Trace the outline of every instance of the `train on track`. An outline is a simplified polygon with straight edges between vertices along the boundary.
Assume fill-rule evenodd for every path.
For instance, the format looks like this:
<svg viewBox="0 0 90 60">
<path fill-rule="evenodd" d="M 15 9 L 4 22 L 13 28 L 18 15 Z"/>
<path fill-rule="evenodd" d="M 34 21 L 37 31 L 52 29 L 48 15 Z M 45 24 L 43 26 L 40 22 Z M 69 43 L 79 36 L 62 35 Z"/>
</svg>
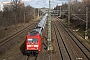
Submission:
<svg viewBox="0 0 90 60">
<path fill-rule="evenodd" d="M 46 22 L 48 14 L 45 14 L 45 15 L 41 20 L 36 26 L 31 32 L 29 32 L 31 33 L 26 36 L 25 45 L 25 53 L 28 55 L 32 54 L 37 55 L 39 53 L 40 53 L 41 50 L 42 38 L 44 32 L 43 32 Z"/>
</svg>

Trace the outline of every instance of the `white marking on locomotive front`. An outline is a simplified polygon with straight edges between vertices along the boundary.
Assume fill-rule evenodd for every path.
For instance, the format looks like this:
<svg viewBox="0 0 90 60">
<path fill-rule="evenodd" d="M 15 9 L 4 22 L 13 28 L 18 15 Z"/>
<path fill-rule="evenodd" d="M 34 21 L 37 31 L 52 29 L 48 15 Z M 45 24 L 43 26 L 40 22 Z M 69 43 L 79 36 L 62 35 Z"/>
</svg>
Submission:
<svg viewBox="0 0 90 60">
<path fill-rule="evenodd" d="M 27 47 L 31 47 L 31 45 L 27 45 Z"/>
<path fill-rule="evenodd" d="M 38 45 L 34 45 L 34 47 L 38 47 Z"/>
</svg>

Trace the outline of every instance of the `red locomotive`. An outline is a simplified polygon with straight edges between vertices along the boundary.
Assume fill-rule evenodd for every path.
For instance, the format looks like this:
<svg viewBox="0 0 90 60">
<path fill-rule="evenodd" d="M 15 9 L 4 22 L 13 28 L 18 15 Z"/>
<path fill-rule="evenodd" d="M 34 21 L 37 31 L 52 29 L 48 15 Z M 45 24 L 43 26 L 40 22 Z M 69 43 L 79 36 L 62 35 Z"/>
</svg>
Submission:
<svg viewBox="0 0 90 60">
<path fill-rule="evenodd" d="M 33 31 L 29 32 L 31 33 L 26 36 L 25 46 L 25 50 L 26 54 L 30 55 L 31 54 L 35 54 L 35 55 L 39 53 L 40 53 L 41 49 L 42 35 L 44 27 L 46 23 L 46 21 L 47 13 L 38 24 L 36 28 L 35 26 L 35 30 L 34 28 Z"/>
</svg>

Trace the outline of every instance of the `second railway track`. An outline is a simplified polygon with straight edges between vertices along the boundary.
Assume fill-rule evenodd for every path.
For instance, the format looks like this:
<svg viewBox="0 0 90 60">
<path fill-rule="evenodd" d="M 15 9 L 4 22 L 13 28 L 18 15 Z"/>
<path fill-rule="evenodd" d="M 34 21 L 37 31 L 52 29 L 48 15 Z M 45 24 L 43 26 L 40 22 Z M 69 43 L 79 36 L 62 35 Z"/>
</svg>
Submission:
<svg viewBox="0 0 90 60">
<path fill-rule="evenodd" d="M 67 29 L 63 23 L 58 20 L 61 25 L 65 30 L 66 31 L 73 41 L 74 43 L 75 41 L 75 43 L 82 52 L 87 58 L 89 60 L 90 60 L 90 49 L 83 44 L 71 31 Z"/>
<path fill-rule="evenodd" d="M 79 41 L 77 37 L 73 36 L 75 35 L 71 33 L 60 21 L 60 20 L 57 19 L 56 21 L 55 19 L 53 24 L 55 32 L 58 45 L 60 52 L 60 56 L 62 60 L 67 60 L 65 59 L 72 60 L 80 59 L 85 60 L 90 60 L 90 49 L 86 47 L 83 43 Z"/>
<path fill-rule="evenodd" d="M 59 50 L 60 53 L 59 53 L 62 60 L 70 60 L 71 58 L 66 46 L 64 42 L 58 29 L 56 25 L 56 24 L 53 23 L 55 33 L 56 37 Z"/>
</svg>

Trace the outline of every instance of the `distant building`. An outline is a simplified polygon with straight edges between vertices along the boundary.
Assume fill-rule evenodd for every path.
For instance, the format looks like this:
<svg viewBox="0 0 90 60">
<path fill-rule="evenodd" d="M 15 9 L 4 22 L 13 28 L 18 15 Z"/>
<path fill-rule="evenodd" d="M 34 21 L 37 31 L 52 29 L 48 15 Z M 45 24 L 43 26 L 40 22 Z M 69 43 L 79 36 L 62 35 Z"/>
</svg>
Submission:
<svg viewBox="0 0 90 60">
<path fill-rule="evenodd" d="M 0 11 L 6 11 L 4 10 L 12 11 L 13 6 L 11 5 L 15 5 L 11 2 L 2 2 L 0 6 Z M 19 5 L 21 9 L 24 5 L 24 2 L 22 2 L 19 4 Z"/>
<path fill-rule="evenodd" d="M 1 11 L 10 10 L 8 11 L 12 10 L 12 7 L 13 3 L 9 2 L 2 2 L 1 5 L 0 9 Z"/>
<path fill-rule="evenodd" d="M 41 11 L 45 13 L 49 12 L 48 11 L 48 8 L 40 8 Z"/>
<path fill-rule="evenodd" d="M 3 7 L 4 8 L 2 4 L 0 6 L 0 11 L 3 11 Z"/>
</svg>

